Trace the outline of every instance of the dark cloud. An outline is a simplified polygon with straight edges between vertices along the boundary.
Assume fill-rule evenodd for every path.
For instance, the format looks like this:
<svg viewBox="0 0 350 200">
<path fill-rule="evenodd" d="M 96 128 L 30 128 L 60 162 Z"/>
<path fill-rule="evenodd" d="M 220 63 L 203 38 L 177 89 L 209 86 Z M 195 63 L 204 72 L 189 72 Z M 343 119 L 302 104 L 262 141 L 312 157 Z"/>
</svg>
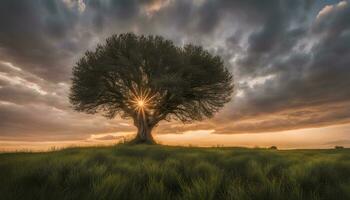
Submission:
<svg viewBox="0 0 350 200">
<path fill-rule="evenodd" d="M 288 0 L 284 1 L 271 1 L 251 0 L 247 1 L 163 0 L 108 0 L 104 1 L 82 0 L 23 1 L 19 0 L 2 0 L 0 6 L 0 139 L 29 138 L 38 138 L 45 134 L 45 139 L 68 138 L 87 138 L 91 133 L 133 130 L 133 128 L 119 125 L 120 119 L 109 121 L 96 116 L 89 116 L 72 112 L 67 100 L 72 66 L 85 50 L 93 48 L 111 34 L 131 31 L 142 34 L 158 34 L 172 40 L 179 45 L 189 42 L 202 45 L 211 52 L 222 56 L 226 64 L 234 74 L 236 86 L 235 97 L 213 120 L 184 126 L 177 123 L 162 123 L 157 130 L 158 133 L 180 132 L 197 129 L 215 129 L 217 133 L 264 132 L 322 126 L 349 122 L 350 86 L 350 6 L 348 1 L 329 1 L 329 5 L 315 1 Z"/>
<path fill-rule="evenodd" d="M 251 123 L 246 126 L 246 132 L 253 131 L 280 130 L 280 128 L 287 129 L 302 127 L 316 126 L 326 123 L 330 124 L 349 120 L 349 109 L 350 93 L 348 88 L 350 84 L 348 77 L 350 77 L 349 42 L 349 26 L 347 21 L 349 9 L 349 4 L 343 3 L 344 7 L 331 11 L 326 18 L 314 19 L 305 28 L 305 24 L 298 24 L 291 28 L 287 27 L 284 21 L 283 28 L 276 32 L 274 28 L 266 28 L 252 34 L 249 38 L 247 51 L 241 60 L 237 61 L 237 66 L 239 74 L 252 78 L 238 86 L 244 93 L 243 97 L 236 98 L 227 111 L 228 119 L 237 120 L 244 118 L 254 118 L 258 115 L 267 116 L 281 112 L 293 113 L 293 110 L 307 110 L 313 106 L 323 106 L 317 111 L 309 111 L 313 114 L 312 120 L 307 120 L 301 116 L 297 119 L 289 119 L 283 122 L 283 117 L 269 121 L 268 126 L 257 122 L 254 129 Z M 247 85 L 250 83 L 259 82 L 259 77 L 266 80 L 251 87 Z M 340 104 L 340 108 L 335 110 L 331 108 L 335 104 Z M 238 126 L 229 130 L 244 130 Z M 331 23 L 323 22 L 319 20 L 333 21 Z M 318 27 L 327 24 L 329 27 Z"/>
<path fill-rule="evenodd" d="M 68 47 L 75 44 L 71 37 L 77 34 L 72 34 L 72 31 L 75 30 L 78 16 L 67 8 L 61 1 L 42 1 L 36 0 L 31 2 L 14 0 L 6 0 L 1 2 L 0 11 L 0 25 L 2 29 L 0 33 L 0 43 L 1 47 L 0 51 L 1 59 L 5 59 L 21 66 L 22 68 L 39 75 L 44 78 L 55 81 L 60 81 L 64 80 L 69 72 L 69 67 L 66 66 L 70 61 L 73 51 Z"/>
</svg>

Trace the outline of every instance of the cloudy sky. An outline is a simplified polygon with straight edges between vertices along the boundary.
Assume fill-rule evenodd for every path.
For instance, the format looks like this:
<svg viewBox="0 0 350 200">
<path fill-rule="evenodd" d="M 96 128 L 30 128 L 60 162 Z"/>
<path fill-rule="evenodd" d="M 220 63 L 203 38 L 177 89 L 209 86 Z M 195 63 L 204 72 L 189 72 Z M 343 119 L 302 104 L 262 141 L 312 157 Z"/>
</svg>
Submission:
<svg viewBox="0 0 350 200">
<path fill-rule="evenodd" d="M 329 0 L 319 1 L 314 0 L 266 1 L 256 0 L 240 1 L 218 0 L 99 0 L 0 0 L 0 149 L 12 148 L 20 146 L 24 148 L 43 144 L 48 145 L 106 143 L 116 140 L 125 134 L 131 134 L 136 131 L 130 122 L 118 118 L 109 120 L 97 115 L 90 115 L 74 112 L 69 104 L 68 97 L 72 67 L 86 50 L 92 50 L 109 36 L 114 33 L 134 32 L 138 34 L 147 34 L 160 35 L 180 46 L 187 43 L 201 45 L 214 54 L 221 56 L 234 76 L 236 86 L 233 100 L 211 120 L 185 125 L 177 122 L 163 123 L 155 130 L 158 140 L 166 144 L 176 144 L 264 146 L 273 144 L 288 148 L 314 148 L 338 145 L 350 146 L 350 2 Z"/>
</svg>

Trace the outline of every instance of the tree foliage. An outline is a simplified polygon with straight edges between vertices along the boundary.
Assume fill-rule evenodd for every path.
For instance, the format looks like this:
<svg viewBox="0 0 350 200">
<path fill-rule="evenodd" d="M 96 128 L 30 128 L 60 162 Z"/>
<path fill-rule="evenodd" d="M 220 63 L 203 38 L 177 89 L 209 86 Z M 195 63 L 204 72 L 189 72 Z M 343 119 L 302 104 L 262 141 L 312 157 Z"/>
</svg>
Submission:
<svg viewBox="0 0 350 200">
<path fill-rule="evenodd" d="M 112 36 L 106 40 L 105 44 L 98 45 L 95 51 L 87 51 L 74 67 L 70 97 L 70 101 L 75 110 L 92 114 L 100 112 L 109 118 L 114 118 L 117 114 L 124 118 L 132 118 L 137 127 L 142 126 L 154 127 L 160 120 L 179 120 L 183 122 L 190 122 L 211 117 L 230 100 L 233 89 L 232 76 L 224 66 L 222 59 L 218 56 L 214 56 L 200 46 L 188 45 L 181 47 L 175 46 L 172 41 L 166 40 L 159 36 L 138 36 L 132 33 L 127 33 Z M 141 99 L 145 105 L 140 109 L 136 102 Z M 144 124 L 140 124 L 140 115 Z"/>
</svg>

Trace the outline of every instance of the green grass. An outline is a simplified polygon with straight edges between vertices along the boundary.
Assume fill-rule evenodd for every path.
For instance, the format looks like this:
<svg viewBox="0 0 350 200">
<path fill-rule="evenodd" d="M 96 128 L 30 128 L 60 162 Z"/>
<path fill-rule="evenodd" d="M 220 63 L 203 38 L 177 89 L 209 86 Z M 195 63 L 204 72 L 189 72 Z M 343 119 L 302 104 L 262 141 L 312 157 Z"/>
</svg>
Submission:
<svg viewBox="0 0 350 200">
<path fill-rule="evenodd" d="M 287 200 L 302 199 L 308 200 L 319 199 L 350 199 L 350 149 L 328 150 L 296 150 L 282 151 L 263 149 L 224 148 L 200 148 L 168 147 L 156 145 L 118 145 L 114 147 L 72 148 L 54 152 L 40 153 L 8 153 L 0 154 L 0 199 L 4 200 L 11 199 L 118 199 L 231 199 L 264 199 L 268 200 L 279 199 Z"/>
</svg>

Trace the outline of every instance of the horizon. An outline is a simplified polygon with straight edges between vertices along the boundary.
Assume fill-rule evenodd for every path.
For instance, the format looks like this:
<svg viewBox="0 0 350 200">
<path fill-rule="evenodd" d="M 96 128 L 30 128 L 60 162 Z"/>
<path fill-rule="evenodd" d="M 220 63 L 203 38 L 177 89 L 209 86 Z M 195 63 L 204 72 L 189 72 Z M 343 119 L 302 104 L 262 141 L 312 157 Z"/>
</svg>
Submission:
<svg viewBox="0 0 350 200">
<path fill-rule="evenodd" d="M 185 133 L 177 134 L 155 134 L 154 136 L 157 143 L 162 145 L 191 147 L 227 147 L 250 148 L 268 148 L 272 146 L 276 146 L 280 150 L 313 149 L 332 149 L 339 145 L 349 149 L 349 140 L 347 136 L 347 132 L 341 130 L 349 130 L 350 127 L 345 125 L 336 125 L 324 128 L 312 128 L 278 132 L 275 136 L 276 132 L 268 133 L 257 133 L 235 134 L 216 134 L 212 132 L 215 130 L 206 130 L 186 131 Z M 86 147 L 91 147 L 110 146 L 122 143 L 127 141 L 135 136 L 136 131 L 130 131 L 132 132 L 118 133 L 108 133 L 91 135 L 91 137 L 85 140 L 61 141 L 0 141 L 0 152 L 40 152 L 60 150 L 65 148 Z M 333 129 L 338 133 L 343 133 L 341 139 L 337 140 L 332 140 L 328 132 Z M 322 133 L 317 133 L 323 137 L 317 137 L 315 141 L 311 141 L 306 138 L 312 139 L 316 137 L 311 134 L 315 134 L 315 129 Z"/>
<path fill-rule="evenodd" d="M 0 2 L 0 152 L 29 150 L 30 151 L 45 151 L 55 148 L 64 148 L 74 146 L 112 145 L 136 134 L 136 129 L 131 121 L 119 118 L 107 119 L 99 114 L 91 115 L 75 112 L 69 102 L 68 98 L 71 86 L 72 68 L 87 50 L 94 50 L 98 44 L 103 44 L 110 35 L 130 32 L 140 35 L 158 35 L 173 41 L 175 45 L 181 47 L 187 44 L 199 45 L 212 54 L 220 56 L 223 60 L 226 68 L 233 74 L 235 87 L 232 99 L 212 119 L 186 124 L 176 121 L 166 122 L 162 121 L 154 131 L 154 137 L 159 144 L 175 146 L 190 146 L 209 147 L 214 146 L 237 147 L 264 147 L 276 146 L 280 149 L 314 149 L 333 148 L 337 146 L 350 147 L 350 5 L 348 0 L 312 1 L 274 1 L 262 3 L 195 0 L 191 1 L 158 0 L 146 1 L 96 1 L 74 0 L 32 1 L 5 0 Z M 146 104 L 142 98 L 138 103 L 142 107 Z"/>
</svg>

